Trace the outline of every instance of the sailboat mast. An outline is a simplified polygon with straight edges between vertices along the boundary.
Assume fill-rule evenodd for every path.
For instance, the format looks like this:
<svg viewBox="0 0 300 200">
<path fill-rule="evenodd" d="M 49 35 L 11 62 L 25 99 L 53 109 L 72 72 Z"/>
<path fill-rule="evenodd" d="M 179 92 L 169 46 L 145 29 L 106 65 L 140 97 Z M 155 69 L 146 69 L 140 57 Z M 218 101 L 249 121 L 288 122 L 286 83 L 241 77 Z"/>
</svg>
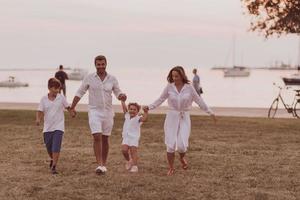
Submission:
<svg viewBox="0 0 300 200">
<path fill-rule="evenodd" d="M 235 33 L 233 36 L 233 45 L 232 58 L 233 68 L 235 65 L 235 46 L 236 40 L 235 42 L 236 38 Z"/>
</svg>

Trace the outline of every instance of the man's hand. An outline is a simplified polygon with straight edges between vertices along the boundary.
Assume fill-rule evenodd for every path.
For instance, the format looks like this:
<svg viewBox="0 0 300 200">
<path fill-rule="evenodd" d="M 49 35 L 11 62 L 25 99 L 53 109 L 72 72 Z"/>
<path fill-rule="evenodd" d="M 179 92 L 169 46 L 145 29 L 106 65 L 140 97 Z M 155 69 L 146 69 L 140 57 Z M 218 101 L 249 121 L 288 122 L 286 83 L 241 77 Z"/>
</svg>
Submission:
<svg viewBox="0 0 300 200">
<path fill-rule="evenodd" d="M 76 112 L 74 108 L 72 109 L 70 109 L 69 112 L 72 118 L 75 118 L 77 113 Z"/>
<path fill-rule="evenodd" d="M 127 98 L 126 94 L 122 94 L 124 93 L 120 94 L 118 97 L 118 100 L 123 101 L 125 102 Z"/>
</svg>

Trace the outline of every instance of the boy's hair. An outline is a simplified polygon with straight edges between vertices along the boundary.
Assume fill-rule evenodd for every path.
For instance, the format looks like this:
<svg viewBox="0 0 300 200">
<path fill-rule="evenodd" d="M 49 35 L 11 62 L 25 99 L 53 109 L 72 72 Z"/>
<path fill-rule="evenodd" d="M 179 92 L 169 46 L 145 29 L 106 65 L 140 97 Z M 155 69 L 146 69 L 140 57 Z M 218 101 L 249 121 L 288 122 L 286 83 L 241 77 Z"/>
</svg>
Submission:
<svg viewBox="0 0 300 200">
<path fill-rule="evenodd" d="M 96 66 L 96 61 L 99 60 L 104 60 L 106 65 L 107 63 L 107 61 L 105 56 L 101 55 L 100 55 L 96 57 L 95 56 L 94 63 Z"/>
<path fill-rule="evenodd" d="M 137 109 L 139 113 L 141 106 L 137 103 L 129 103 L 128 106 L 128 110 L 130 106 L 135 106 Z"/>
<path fill-rule="evenodd" d="M 52 88 L 52 87 L 56 88 L 60 88 L 61 86 L 61 84 L 59 80 L 55 78 L 50 78 L 48 81 L 48 89 Z"/>
<path fill-rule="evenodd" d="M 63 69 L 63 65 L 61 65 L 60 64 L 59 69 Z"/>
</svg>

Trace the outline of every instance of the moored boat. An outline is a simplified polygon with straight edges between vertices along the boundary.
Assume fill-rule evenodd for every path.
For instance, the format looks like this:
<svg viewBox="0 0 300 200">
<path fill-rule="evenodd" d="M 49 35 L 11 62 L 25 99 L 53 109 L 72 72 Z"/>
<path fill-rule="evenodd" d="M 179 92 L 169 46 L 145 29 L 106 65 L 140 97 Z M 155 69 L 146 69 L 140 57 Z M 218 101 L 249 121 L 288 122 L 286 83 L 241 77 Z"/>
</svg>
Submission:
<svg viewBox="0 0 300 200">
<path fill-rule="evenodd" d="M 0 81 L 0 87 L 28 87 L 29 85 L 28 83 L 24 83 L 19 81 L 16 81 L 14 76 L 9 76 L 8 80 L 2 81 Z"/>
</svg>

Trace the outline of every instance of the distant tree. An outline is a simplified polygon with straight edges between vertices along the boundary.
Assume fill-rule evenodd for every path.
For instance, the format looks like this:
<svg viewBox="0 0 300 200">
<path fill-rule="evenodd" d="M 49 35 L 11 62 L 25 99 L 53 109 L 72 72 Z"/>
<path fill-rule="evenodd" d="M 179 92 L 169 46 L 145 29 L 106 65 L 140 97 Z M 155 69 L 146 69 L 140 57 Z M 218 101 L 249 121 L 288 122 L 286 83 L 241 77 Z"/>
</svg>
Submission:
<svg viewBox="0 0 300 200">
<path fill-rule="evenodd" d="M 274 34 L 275 35 L 279 36 L 283 34 L 300 34 L 300 0 L 241 0 L 243 4 L 244 4 L 249 15 L 253 17 L 251 22 L 251 26 L 250 30 L 262 32 L 266 38 Z"/>
</svg>

